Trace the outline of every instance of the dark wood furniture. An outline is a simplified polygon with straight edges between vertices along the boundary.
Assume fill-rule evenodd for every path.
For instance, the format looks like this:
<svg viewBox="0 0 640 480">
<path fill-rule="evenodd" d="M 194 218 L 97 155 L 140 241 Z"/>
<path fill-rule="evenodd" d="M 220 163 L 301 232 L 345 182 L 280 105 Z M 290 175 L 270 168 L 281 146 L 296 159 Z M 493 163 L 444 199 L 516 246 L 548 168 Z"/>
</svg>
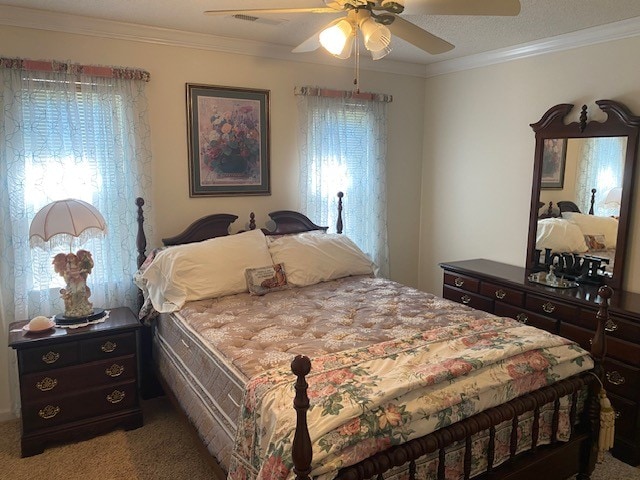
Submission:
<svg viewBox="0 0 640 480">
<path fill-rule="evenodd" d="M 112 309 L 104 322 L 74 329 L 57 328 L 40 333 L 26 333 L 22 328 L 28 321 L 15 322 L 10 325 L 9 344 L 17 353 L 21 396 L 22 424 L 21 453 L 23 457 L 42 453 L 47 443 L 58 441 L 74 441 L 122 427 L 128 430 L 142 426 L 143 420 L 138 397 L 138 336 L 140 325 L 136 317 L 130 309 L 122 307 Z"/>
<path fill-rule="evenodd" d="M 340 470 L 336 478 L 354 480 L 376 477 L 394 467 L 405 465 L 409 468 L 409 479 L 414 480 L 416 461 L 424 455 L 436 451 L 442 459 L 445 454 L 445 448 L 460 440 L 466 443 L 465 466 L 467 478 L 471 463 L 472 435 L 481 431 L 487 431 L 491 439 L 487 459 L 488 464 L 487 471 L 478 478 L 484 479 L 537 480 L 543 478 L 563 480 L 577 473 L 580 480 L 587 480 L 595 465 L 597 455 L 597 442 L 599 427 L 599 409 L 596 392 L 599 388 L 596 377 L 589 372 L 583 373 L 518 398 L 441 429 L 431 434 L 385 450 L 357 464 Z M 572 396 L 574 408 L 576 395 L 572 394 L 586 387 L 590 390 L 585 411 L 577 418 L 576 408 L 572 409 L 572 419 L 579 420 L 572 432 L 569 442 L 554 441 L 551 445 L 537 446 L 537 427 L 532 429 L 532 448 L 520 454 L 515 454 L 518 443 L 518 435 L 511 435 L 511 459 L 499 466 L 493 465 L 495 426 L 507 420 L 517 424 L 520 415 L 532 412 L 535 419 L 541 406 L 550 403 L 559 408 L 559 399 L 568 395 Z M 292 370 L 296 377 L 294 407 L 297 413 L 297 424 L 292 447 L 292 455 L 297 479 L 308 479 L 312 457 L 312 451 L 306 417 L 309 402 L 306 391 L 307 385 L 305 378 L 311 367 L 308 357 L 298 356 L 292 364 Z M 601 363 L 605 355 L 605 337 L 604 324 L 608 317 L 606 300 L 612 291 L 603 286 L 602 294 L 604 299 L 598 311 L 598 327 L 593 339 L 591 351 L 596 363 L 595 373 L 599 376 L 601 372 Z M 285 233 L 321 229 L 301 213 L 285 211 L 286 225 L 276 220 L 280 213 L 270 214 L 277 227 L 272 232 Z M 217 225 L 212 231 L 214 236 L 228 234 L 230 223 L 228 215 L 206 217 L 204 223 Z M 137 203 L 139 210 L 139 232 L 138 245 L 140 262 L 144 261 L 146 243 L 143 227 L 144 218 L 141 209 L 143 202 L 140 198 Z M 180 407 L 164 380 L 160 379 L 168 395 Z M 437 475 L 440 480 L 445 478 L 444 461 Z M 200 231 L 200 222 L 196 221 L 187 230 Z M 177 236 L 187 243 L 191 237 L 184 232 Z M 227 224 L 221 229 L 218 220 Z"/>
<path fill-rule="evenodd" d="M 588 350 L 596 328 L 598 290 L 596 286 L 586 285 L 568 289 L 556 289 L 527 281 L 527 271 L 523 268 L 483 259 L 441 263 L 444 273 L 443 294 L 445 298 L 466 304 L 471 307 L 508 317 L 574 340 Z M 617 290 L 610 300 L 610 317 L 605 327 L 607 331 L 607 354 L 604 363 L 604 385 L 617 414 L 614 456 L 633 465 L 640 464 L 640 294 Z"/>
<path fill-rule="evenodd" d="M 601 111 L 607 115 L 606 121 L 587 121 L 587 105 L 582 106 L 579 121 L 570 123 L 565 120 L 573 108 L 573 104 L 562 104 L 556 105 L 545 112 L 538 122 L 531 124 L 536 140 L 527 250 L 526 268 L 534 269 L 537 262 L 536 251 L 536 235 L 539 210 L 542 174 L 545 155 L 545 139 L 581 139 L 603 137 L 618 137 L 626 139 L 626 149 L 623 155 L 624 169 L 617 241 L 612 276 L 604 279 L 608 285 L 615 289 L 621 288 L 624 276 L 626 245 L 631 217 L 631 204 L 640 130 L 640 117 L 633 115 L 625 105 L 612 100 L 599 100 L 595 102 Z M 565 178 L 565 187 L 570 193 L 575 186 L 567 186 Z"/>
</svg>

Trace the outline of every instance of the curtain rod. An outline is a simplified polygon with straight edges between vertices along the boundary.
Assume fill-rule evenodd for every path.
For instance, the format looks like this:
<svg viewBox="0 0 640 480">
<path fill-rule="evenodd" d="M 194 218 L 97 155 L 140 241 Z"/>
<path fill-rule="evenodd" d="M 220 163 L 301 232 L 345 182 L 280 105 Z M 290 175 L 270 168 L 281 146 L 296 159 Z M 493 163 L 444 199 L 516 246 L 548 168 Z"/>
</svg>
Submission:
<svg viewBox="0 0 640 480">
<path fill-rule="evenodd" d="M 392 95 L 386 94 L 345 91 L 321 88 L 321 87 L 302 86 L 294 88 L 294 94 L 304 96 L 314 96 L 334 98 L 357 99 L 384 102 L 388 103 L 393 101 Z"/>
<path fill-rule="evenodd" d="M 71 75 L 85 75 L 99 77 L 138 80 L 148 82 L 150 79 L 150 73 L 144 70 L 109 66 L 85 65 L 48 60 L 42 61 L 18 58 L 12 58 L 0 57 L 0 68 L 12 69 L 28 71 L 54 72 L 65 73 Z"/>
</svg>

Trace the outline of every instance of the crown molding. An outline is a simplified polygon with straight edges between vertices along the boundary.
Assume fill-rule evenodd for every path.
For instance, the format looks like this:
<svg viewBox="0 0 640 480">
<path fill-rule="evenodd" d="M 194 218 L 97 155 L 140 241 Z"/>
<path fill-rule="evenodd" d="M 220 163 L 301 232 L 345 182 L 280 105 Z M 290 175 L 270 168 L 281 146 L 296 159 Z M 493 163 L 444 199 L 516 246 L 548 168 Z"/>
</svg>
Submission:
<svg viewBox="0 0 640 480">
<path fill-rule="evenodd" d="M 594 27 L 537 41 L 522 44 L 506 48 L 435 63 L 427 65 L 424 72 L 426 78 L 451 73 L 502 63 L 538 55 L 563 51 L 576 48 L 628 38 L 640 35 L 640 16 L 621 21 Z"/>
<path fill-rule="evenodd" d="M 320 64 L 352 69 L 353 64 L 320 53 L 300 55 L 292 53 L 290 47 L 256 41 L 149 26 L 12 6 L 0 5 L 0 25 L 45 30 L 113 39 L 214 51 L 226 53 L 270 58 L 303 63 Z M 450 73 L 502 63 L 514 60 L 586 46 L 640 35 L 640 16 L 630 19 L 554 37 L 478 54 L 424 65 L 390 60 L 375 61 L 361 56 L 360 69 L 427 78 Z"/>
<path fill-rule="evenodd" d="M 353 69 L 353 64 L 321 53 L 301 54 L 293 54 L 290 47 L 256 41 L 176 30 L 108 20 L 12 6 L 0 5 L 0 25 L 51 31 L 121 40 L 197 49 L 307 63 L 331 65 L 336 67 Z M 360 70 L 366 70 L 423 77 L 424 65 L 389 60 L 375 62 L 371 59 L 360 57 Z"/>
</svg>

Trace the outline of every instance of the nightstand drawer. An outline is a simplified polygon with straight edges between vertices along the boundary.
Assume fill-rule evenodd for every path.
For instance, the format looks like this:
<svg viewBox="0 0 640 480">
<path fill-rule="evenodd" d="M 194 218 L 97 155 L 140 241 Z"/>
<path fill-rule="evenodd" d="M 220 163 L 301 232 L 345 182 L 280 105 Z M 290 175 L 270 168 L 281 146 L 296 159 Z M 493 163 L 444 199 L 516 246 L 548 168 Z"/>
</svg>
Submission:
<svg viewBox="0 0 640 480">
<path fill-rule="evenodd" d="M 30 431 L 50 427 L 77 420 L 81 420 L 88 417 L 93 417 L 137 406 L 136 380 L 132 380 L 105 387 L 94 389 L 81 393 L 57 397 L 48 401 L 24 402 L 22 410 L 23 431 Z"/>
<path fill-rule="evenodd" d="M 18 351 L 18 357 L 21 373 L 26 373 L 50 370 L 77 363 L 78 359 L 78 346 L 77 342 L 67 342 L 65 343 L 60 343 L 46 347 L 25 349 Z"/>
<path fill-rule="evenodd" d="M 81 361 L 88 361 L 99 360 L 134 353 L 136 350 L 136 336 L 134 332 L 122 333 L 124 334 L 104 336 L 89 339 L 81 343 L 80 350 Z"/>
<path fill-rule="evenodd" d="M 137 365 L 135 355 L 130 355 L 86 364 L 67 367 L 44 372 L 25 375 L 21 378 L 21 392 L 22 400 L 27 402 L 44 400 L 80 391 L 92 387 L 113 384 L 135 378 Z"/>
</svg>

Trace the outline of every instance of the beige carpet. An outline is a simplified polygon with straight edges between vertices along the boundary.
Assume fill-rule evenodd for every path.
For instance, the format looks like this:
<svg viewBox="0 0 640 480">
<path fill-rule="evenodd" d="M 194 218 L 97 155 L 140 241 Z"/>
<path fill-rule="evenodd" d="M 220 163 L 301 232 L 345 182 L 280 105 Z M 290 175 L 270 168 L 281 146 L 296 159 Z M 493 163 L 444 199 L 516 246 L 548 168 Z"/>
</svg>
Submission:
<svg viewBox="0 0 640 480">
<path fill-rule="evenodd" d="M 166 399 L 160 398 L 143 402 L 145 425 L 141 428 L 128 432 L 116 431 L 87 441 L 47 448 L 43 454 L 27 458 L 20 458 L 20 426 L 17 420 L 0 424 L 0 479 L 23 480 L 72 480 L 76 479 L 91 480 L 187 480 L 214 479 L 214 472 L 199 449 L 197 441 Z M 640 480 L 640 471 L 608 456 L 597 468 L 592 480 Z"/>
</svg>

